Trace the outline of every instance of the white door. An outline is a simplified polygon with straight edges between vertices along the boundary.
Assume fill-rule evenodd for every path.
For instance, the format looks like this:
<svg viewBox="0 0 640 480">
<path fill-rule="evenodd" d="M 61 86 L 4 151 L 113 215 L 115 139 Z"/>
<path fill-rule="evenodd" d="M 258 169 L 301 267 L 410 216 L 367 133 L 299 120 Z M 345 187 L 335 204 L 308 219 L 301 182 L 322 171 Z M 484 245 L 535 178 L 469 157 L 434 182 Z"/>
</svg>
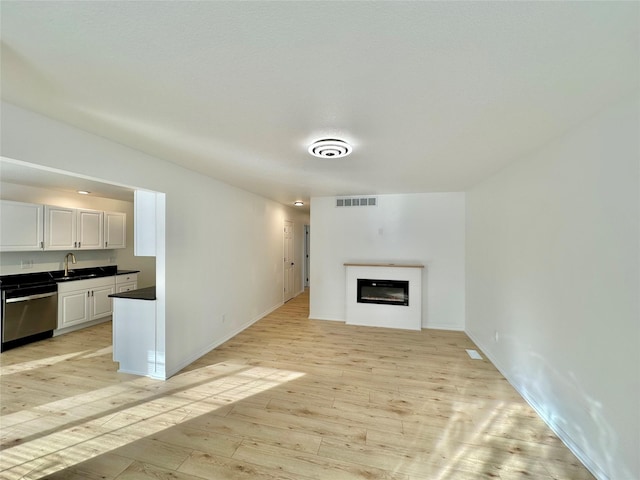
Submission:
<svg viewBox="0 0 640 480">
<path fill-rule="evenodd" d="M 294 258 L 294 223 L 290 221 L 286 220 L 284 224 L 284 303 L 292 298 L 293 298 L 294 292 L 295 269 Z"/>
<path fill-rule="evenodd" d="M 309 278 L 310 276 L 310 225 L 305 225 L 304 228 L 305 237 L 304 250 L 304 263 L 305 261 L 304 270 L 304 287 L 306 288 L 310 286 Z"/>
</svg>

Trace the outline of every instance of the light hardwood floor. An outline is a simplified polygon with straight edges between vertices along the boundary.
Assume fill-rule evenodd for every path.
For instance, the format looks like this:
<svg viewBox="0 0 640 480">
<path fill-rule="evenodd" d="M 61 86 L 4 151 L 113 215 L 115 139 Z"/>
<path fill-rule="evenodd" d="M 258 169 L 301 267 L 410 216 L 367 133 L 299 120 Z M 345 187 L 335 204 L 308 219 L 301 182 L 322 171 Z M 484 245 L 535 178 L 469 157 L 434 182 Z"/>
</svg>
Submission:
<svg viewBox="0 0 640 480">
<path fill-rule="evenodd" d="M 148 480 L 255 479 L 402 479 L 407 480 L 480 479 L 554 479 L 577 480 L 594 478 L 556 437 L 487 360 L 471 360 L 464 349 L 476 348 L 464 333 L 427 330 L 420 332 L 348 326 L 340 323 L 308 320 L 308 295 L 304 293 L 165 382 L 118 373 L 111 359 L 111 329 L 109 323 L 1 353 L 1 424 L 0 479 L 10 480 L 19 478 Z"/>
</svg>

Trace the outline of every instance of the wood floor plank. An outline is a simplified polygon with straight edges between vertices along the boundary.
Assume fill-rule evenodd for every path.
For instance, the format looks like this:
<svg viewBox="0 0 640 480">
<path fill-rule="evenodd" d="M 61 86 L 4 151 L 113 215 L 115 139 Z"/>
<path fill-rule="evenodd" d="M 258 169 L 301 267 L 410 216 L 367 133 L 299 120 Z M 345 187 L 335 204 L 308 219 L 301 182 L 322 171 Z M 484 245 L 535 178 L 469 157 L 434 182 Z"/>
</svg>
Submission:
<svg viewBox="0 0 640 480">
<path fill-rule="evenodd" d="M 355 326 L 308 319 L 308 292 L 304 293 L 199 359 L 165 382 L 117 372 L 117 365 L 111 361 L 111 324 L 106 323 L 0 353 L 0 480 L 52 479 L 155 480 L 251 479 L 280 480 L 388 479 L 407 480 L 474 480 L 481 479 L 594 480 L 591 474 L 549 429 L 487 359 L 473 361 L 464 350 L 477 348 L 463 332 L 429 330 L 409 331 Z"/>
<path fill-rule="evenodd" d="M 300 452 L 294 452 L 290 450 L 254 442 L 246 442 L 234 453 L 234 459 L 242 460 L 248 463 L 253 463 L 270 468 L 278 468 L 291 475 L 299 475 L 306 478 L 321 480 L 325 479 L 348 480 L 384 480 L 388 479 L 409 480 L 406 475 L 368 465 L 360 464 L 345 460 L 334 459 L 330 463 L 321 455 L 312 455 Z"/>
<path fill-rule="evenodd" d="M 217 456 L 206 453 L 195 451 L 182 465 L 178 471 L 182 473 L 194 475 L 201 479 L 232 480 L 253 480 L 257 479 L 266 480 L 311 480 L 310 477 L 303 476 L 298 471 L 294 474 L 290 474 L 277 467 L 267 467 L 251 462 L 245 462 L 240 460 Z M 139 480 L 122 477 L 117 480 Z M 176 477 L 177 480 L 182 477 Z"/>
</svg>

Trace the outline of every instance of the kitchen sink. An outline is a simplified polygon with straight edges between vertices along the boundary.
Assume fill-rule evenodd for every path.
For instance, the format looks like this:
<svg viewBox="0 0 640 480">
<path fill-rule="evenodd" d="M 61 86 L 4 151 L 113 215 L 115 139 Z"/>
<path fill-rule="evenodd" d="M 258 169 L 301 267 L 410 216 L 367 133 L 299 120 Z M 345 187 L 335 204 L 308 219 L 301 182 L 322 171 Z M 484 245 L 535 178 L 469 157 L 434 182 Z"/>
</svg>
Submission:
<svg viewBox="0 0 640 480">
<path fill-rule="evenodd" d="M 75 273 L 69 271 L 70 275 L 58 277 L 55 278 L 56 281 L 61 281 L 76 280 L 94 278 L 98 276 L 96 273 L 92 273 L 88 274 L 87 273 L 83 273 L 73 274 Z"/>
</svg>

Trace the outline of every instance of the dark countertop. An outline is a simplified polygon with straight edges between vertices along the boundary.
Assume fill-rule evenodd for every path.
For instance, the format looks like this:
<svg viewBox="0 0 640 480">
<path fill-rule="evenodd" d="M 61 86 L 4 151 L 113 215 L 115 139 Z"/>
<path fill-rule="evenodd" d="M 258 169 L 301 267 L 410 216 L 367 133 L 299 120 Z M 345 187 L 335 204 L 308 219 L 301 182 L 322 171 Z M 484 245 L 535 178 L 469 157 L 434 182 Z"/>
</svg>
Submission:
<svg viewBox="0 0 640 480">
<path fill-rule="evenodd" d="M 8 275 L 0 276 L 0 285 L 3 288 L 7 286 L 14 286 L 34 284 L 48 284 L 53 282 L 58 283 L 80 280 L 139 273 L 139 270 L 119 270 L 116 265 L 84 268 L 70 268 L 67 276 L 64 275 L 64 270 L 60 270 Z"/>
<path fill-rule="evenodd" d="M 149 300 L 151 301 L 156 300 L 156 286 L 151 286 L 153 287 L 148 287 L 109 295 L 109 297 L 114 298 L 118 298 L 140 300 Z"/>
<path fill-rule="evenodd" d="M 102 267 L 95 267 L 75 269 L 69 269 L 69 276 L 64 277 L 64 270 L 53 271 L 49 272 L 56 282 L 63 282 L 86 279 L 129 274 L 138 273 L 141 271 L 137 270 L 120 270 L 115 266 L 106 266 Z"/>
</svg>

